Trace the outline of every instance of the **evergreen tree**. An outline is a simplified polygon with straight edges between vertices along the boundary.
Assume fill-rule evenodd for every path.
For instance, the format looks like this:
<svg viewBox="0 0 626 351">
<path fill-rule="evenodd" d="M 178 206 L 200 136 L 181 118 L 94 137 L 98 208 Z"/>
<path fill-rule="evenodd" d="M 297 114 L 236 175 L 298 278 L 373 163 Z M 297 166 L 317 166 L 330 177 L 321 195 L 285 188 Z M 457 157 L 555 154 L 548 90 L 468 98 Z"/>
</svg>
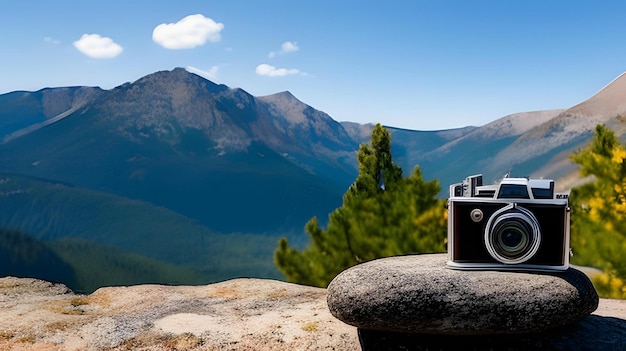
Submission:
<svg viewBox="0 0 626 351">
<path fill-rule="evenodd" d="M 626 278 L 626 261 L 624 257 L 626 250 L 626 150 L 619 142 L 614 133 L 603 125 L 598 125 L 595 130 L 594 139 L 588 146 L 572 155 L 571 159 L 580 166 L 581 176 L 591 176 L 592 181 L 571 190 L 570 203 L 572 209 L 571 244 L 574 254 L 572 262 L 576 264 L 597 267 L 604 271 L 605 275 L 594 281 L 599 292 L 607 297 L 615 297 L 626 298 L 626 288 L 623 283 Z"/>
<path fill-rule="evenodd" d="M 377 258 L 405 254 L 433 252 L 444 252 L 447 229 L 445 201 L 437 198 L 440 189 L 438 181 L 434 180 L 427 182 L 423 180 L 420 168 L 416 166 L 410 177 L 404 178 L 402 169 L 392 162 L 391 147 L 391 134 L 378 123 L 372 133 L 371 145 L 361 144 L 358 153 L 359 175 L 344 195 L 342 206 L 330 214 L 327 229 L 320 228 L 315 217 L 306 224 L 305 228 L 311 240 L 310 245 L 301 251 L 290 247 L 286 238 L 281 238 L 274 256 L 276 265 L 290 282 L 315 286 L 324 287 L 340 272 L 356 264 Z"/>
</svg>

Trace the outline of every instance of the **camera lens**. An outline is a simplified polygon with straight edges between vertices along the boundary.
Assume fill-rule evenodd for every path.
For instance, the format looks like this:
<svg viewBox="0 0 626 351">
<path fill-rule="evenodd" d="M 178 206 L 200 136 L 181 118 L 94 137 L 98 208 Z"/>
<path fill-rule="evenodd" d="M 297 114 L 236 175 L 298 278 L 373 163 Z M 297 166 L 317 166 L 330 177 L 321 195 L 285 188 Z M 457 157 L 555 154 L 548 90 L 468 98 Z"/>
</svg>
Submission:
<svg viewBox="0 0 626 351">
<path fill-rule="evenodd" d="M 500 255 L 513 258 L 521 253 L 528 246 L 529 238 L 528 228 L 525 228 L 524 223 L 519 223 L 514 219 L 507 220 L 509 221 L 499 222 L 500 226 L 494 229 L 494 239 L 497 241 L 495 246 L 494 246 Z"/>
<path fill-rule="evenodd" d="M 492 257 L 502 263 L 509 264 L 518 264 L 526 261 L 533 257 L 539 248 L 541 237 L 539 225 L 534 215 L 528 210 L 522 207 L 512 204 L 495 212 L 489 220 L 485 229 L 485 244 L 487 249 Z"/>
<path fill-rule="evenodd" d="M 517 230 L 517 228 L 507 228 L 507 230 L 503 231 L 500 239 L 500 245 L 508 251 L 514 251 L 518 248 L 523 247 L 523 246 L 527 240 L 527 236 L 523 233 Z"/>
</svg>

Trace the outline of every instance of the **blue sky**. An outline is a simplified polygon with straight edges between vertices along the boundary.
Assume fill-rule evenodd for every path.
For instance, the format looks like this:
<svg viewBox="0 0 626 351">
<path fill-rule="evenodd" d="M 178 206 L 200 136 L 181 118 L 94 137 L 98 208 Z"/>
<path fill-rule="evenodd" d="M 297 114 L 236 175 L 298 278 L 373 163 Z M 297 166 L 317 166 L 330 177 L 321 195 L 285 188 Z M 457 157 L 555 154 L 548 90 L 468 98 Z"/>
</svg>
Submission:
<svg viewBox="0 0 626 351">
<path fill-rule="evenodd" d="M 98 86 L 109 89 L 157 71 L 185 67 L 217 83 L 242 88 L 256 97 L 288 90 L 304 102 L 340 121 L 371 122 L 409 129 L 432 130 L 484 124 L 512 113 L 570 107 L 588 98 L 626 70 L 626 1 L 456 1 L 248 0 L 121 1 L 15 0 L 0 4 L 0 31 L 2 35 L 0 54 L 0 94 L 12 91 L 79 85 Z"/>
</svg>

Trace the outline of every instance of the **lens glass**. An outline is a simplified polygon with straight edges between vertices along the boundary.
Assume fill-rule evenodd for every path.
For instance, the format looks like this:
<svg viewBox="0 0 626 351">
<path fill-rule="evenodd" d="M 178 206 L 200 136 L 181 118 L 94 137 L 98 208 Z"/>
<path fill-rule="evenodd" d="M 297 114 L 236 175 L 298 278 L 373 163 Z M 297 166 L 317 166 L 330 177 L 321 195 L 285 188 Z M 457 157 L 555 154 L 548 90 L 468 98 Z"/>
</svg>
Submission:
<svg viewBox="0 0 626 351">
<path fill-rule="evenodd" d="M 511 258 L 515 258 L 522 254 L 529 244 L 529 234 L 523 224 L 516 221 L 508 221 L 501 224 L 500 228 L 495 228 L 494 238 L 496 242 L 495 249 L 503 256 Z"/>
</svg>

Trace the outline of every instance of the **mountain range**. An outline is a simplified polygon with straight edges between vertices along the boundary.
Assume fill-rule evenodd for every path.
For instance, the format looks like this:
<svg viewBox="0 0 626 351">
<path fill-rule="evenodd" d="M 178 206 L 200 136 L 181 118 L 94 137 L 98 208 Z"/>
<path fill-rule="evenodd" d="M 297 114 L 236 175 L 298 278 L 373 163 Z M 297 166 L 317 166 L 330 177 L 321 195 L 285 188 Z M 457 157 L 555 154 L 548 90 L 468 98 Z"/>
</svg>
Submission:
<svg viewBox="0 0 626 351">
<path fill-rule="evenodd" d="M 498 119 L 481 127 L 469 127 L 453 130 L 422 132 L 396 130 L 393 135 L 396 148 L 407 157 L 401 160 L 403 166 L 418 164 L 423 170 L 426 178 L 435 178 L 440 180 L 443 191 L 447 191 L 447 185 L 460 181 L 467 175 L 483 173 L 487 180 L 497 181 L 506 173 L 516 176 L 541 177 L 555 179 L 557 190 L 566 192 L 581 181 L 577 171 L 577 166 L 569 160 L 570 154 L 590 143 L 596 124 L 606 124 L 623 142 L 626 137 L 626 124 L 623 120 L 626 116 L 626 73 L 616 78 L 590 98 L 572 107 L 564 109 L 515 113 Z M 422 139 L 427 141 L 421 144 Z"/>
<path fill-rule="evenodd" d="M 109 90 L 92 87 L 65 87 L 0 94 L 0 227 L 16 230 L 51 247 L 67 262 L 76 256 L 76 245 L 67 245 L 67 239 L 99 247 L 92 252 L 126 252 L 191 270 L 194 281 L 214 281 L 236 276 L 280 277 L 271 262 L 278 237 L 286 236 L 297 245 L 307 245 L 304 224 L 315 215 L 323 225 L 329 213 L 341 205 L 343 193 L 359 173 L 355 155 L 360 144 L 369 141 L 373 125 L 337 121 L 286 92 L 256 98 L 243 90 L 221 86 L 181 68 L 154 73 Z M 439 179 L 444 198 L 449 184 L 461 181 L 466 175 L 482 173 L 493 182 L 506 173 L 557 179 L 558 190 L 565 191 L 580 180 L 568 154 L 590 142 L 597 123 L 604 123 L 623 139 L 626 127 L 621 121 L 626 114 L 626 75 L 621 75 L 587 100 L 567 109 L 516 113 L 483 125 L 436 131 L 407 130 L 386 126 L 392 133 L 392 156 L 407 174 L 419 165 L 426 179 Z"/>
</svg>

